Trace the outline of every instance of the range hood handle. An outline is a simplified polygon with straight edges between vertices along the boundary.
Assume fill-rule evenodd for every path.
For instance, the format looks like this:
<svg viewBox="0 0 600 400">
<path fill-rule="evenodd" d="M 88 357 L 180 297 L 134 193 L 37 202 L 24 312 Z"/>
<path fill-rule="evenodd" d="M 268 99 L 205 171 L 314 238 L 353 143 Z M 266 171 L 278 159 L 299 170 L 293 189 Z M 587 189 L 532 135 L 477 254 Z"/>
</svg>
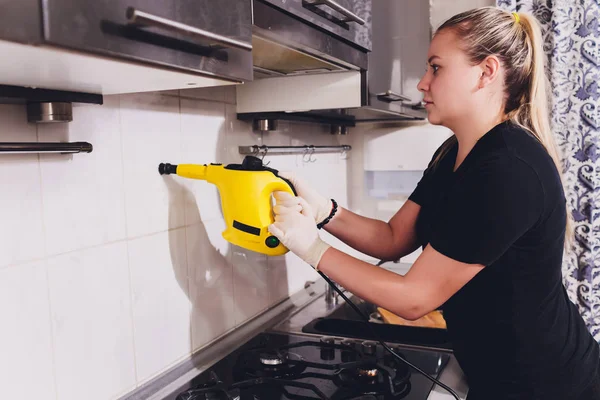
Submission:
<svg viewBox="0 0 600 400">
<path fill-rule="evenodd" d="M 343 15 L 348 19 L 343 22 L 354 22 L 360 25 L 365 25 L 366 21 L 351 11 L 347 9 L 341 5 L 332 0 L 304 0 L 304 3 L 311 5 L 311 6 L 324 5 Z"/>
<path fill-rule="evenodd" d="M 148 13 L 139 10 L 133 7 L 128 7 L 126 13 L 126 17 L 130 25 L 142 26 L 150 26 L 169 31 L 209 41 L 215 44 L 230 48 L 234 48 L 251 51 L 253 46 L 248 43 L 233 39 L 194 27 L 189 25 L 174 21 Z"/>
<path fill-rule="evenodd" d="M 396 93 L 391 90 L 387 90 L 386 92 L 377 94 L 377 98 L 384 101 L 393 102 L 399 101 L 402 102 L 410 102 L 411 100 L 410 98 L 404 95 Z"/>
</svg>

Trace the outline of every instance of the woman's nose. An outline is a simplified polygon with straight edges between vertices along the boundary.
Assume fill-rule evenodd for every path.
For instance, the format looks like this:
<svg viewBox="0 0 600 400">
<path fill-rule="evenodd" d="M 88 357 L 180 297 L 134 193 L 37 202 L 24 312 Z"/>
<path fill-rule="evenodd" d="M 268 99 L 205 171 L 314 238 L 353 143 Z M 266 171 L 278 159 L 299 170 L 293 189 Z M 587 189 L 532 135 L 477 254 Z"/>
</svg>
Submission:
<svg viewBox="0 0 600 400">
<path fill-rule="evenodd" d="M 426 92 L 428 90 L 429 86 L 428 78 L 427 77 L 427 73 L 425 73 L 419 82 L 417 86 L 417 89 L 422 92 Z"/>
</svg>

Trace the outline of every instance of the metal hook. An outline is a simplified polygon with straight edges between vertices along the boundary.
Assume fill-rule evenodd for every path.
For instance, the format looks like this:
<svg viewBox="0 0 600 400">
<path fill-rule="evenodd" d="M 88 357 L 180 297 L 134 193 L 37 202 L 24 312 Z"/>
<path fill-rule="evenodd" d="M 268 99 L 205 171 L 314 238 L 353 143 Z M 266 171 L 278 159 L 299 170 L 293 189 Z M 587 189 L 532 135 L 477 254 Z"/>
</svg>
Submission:
<svg viewBox="0 0 600 400">
<path fill-rule="evenodd" d="M 303 163 L 305 163 L 309 162 L 306 158 L 307 154 L 308 156 L 309 147 L 307 146 L 306 145 L 303 153 L 302 158 Z"/>
<path fill-rule="evenodd" d="M 311 151 L 308 162 L 313 163 L 317 161 L 316 157 L 313 157 L 315 153 L 315 149 L 314 146 L 311 146 L 312 153 Z"/>
<path fill-rule="evenodd" d="M 316 162 L 316 158 L 313 158 L 314 152 L 315 154 L 315 150 L 314 146 L 306 146 L 305 149 L 302 159 L 303 163 L 312 163 Z"/>
<path fill-rule="evenodd" d="M 263 161 L 263 165 L 265 165 L 265 166 L 270 164 L 270 161 L 269 161 L 265 163 L 264 160 L 265 156 L 266 156 L 268 151 L 268 147 L 267 146 L 263 146 L 262 151 L 263 149 L 263 155 L 262 153 L 261 161 Z"/>
</svg>

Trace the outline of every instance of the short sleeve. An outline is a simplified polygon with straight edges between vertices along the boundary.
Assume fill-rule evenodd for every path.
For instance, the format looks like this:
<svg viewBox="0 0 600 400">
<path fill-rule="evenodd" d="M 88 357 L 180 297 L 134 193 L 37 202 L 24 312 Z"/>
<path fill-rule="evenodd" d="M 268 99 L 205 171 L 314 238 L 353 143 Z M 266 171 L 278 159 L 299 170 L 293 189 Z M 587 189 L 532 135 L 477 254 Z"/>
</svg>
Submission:
<svg viewBox="0 0 600 400">
<path fill-rule="evenodd" d="M 504 254 L 512 244 L 536 224 L 542 213 L 544 201 L 543 187 L 537 174 L 529 164 L 508 152 L 488 157 L 477 165 L 473 165 L 456 184 L 451 192 L 437 222 L 434 224 L 430 244 L 435 250 L 457 261 L 474 264 L 490 265 Z"/>
<path fill-rule="evenodd" d="M 428 174 L 428 170 L 426 170 L 423 175 L 421 179 L 418 183 L 416 187 L 409 197 L 409 200 L 413 201 L 423 207 L 426 197 L 427 198 L 431 188 L 431 174 Z"/>
<path fill-rule="evenodd" d="M 443 149 L 448 145 L 447 141 L 436 150 L 433 156 L 428 165 L 427 169 L 425 170 L 421 179 L 418 183 L 416 187 L 409 197 L 409 200 L 413 201 L 421 206 L 423 206 L 427 198 L 430 197 L 431 189 L 432 191 L 434 170 L 432 167 L 434 161 L 438 156 Z"/>
</svg>

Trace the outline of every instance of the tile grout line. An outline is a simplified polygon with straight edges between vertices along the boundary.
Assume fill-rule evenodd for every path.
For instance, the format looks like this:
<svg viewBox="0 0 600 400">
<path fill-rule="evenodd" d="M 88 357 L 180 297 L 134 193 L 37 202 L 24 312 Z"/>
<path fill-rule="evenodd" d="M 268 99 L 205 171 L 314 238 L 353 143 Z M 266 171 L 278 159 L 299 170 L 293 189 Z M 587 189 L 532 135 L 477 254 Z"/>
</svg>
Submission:
<svg viewBox="0 0 600 400">
<path fill-rule="evenodd" d="M 81 251 L 85 251 L 119 243 L 136 240 L 168 232 L 174 231 L 179 229 L 191 227 L 198 224 L 203 224 L 224 219 L 218 217 L 205 220 L 201 220 L 195 223 L 187 224 L 161 231 L 156 231 L 129 238 L 125 238 L 96 244 L 71 250 L 64 252 L 52 254 L 45 256 L 28 259 L 13 263 L 0 266 L 0 271 L 5 270 L 34 262 L 45 260 L 74 253 Z"/>
<path fill-rule="evenodd" d="M 41 214 L 42 230 L 44 241 L 44 249 L 43 256 L 39 261 L 43 261 L 43 265 L 46 281 L 47 307 L 49 314 L 49 324 L 51 348 L 51 356 L 53 369 L 52 374 L 54 386 L 54 396 L 56 400 L 58 400 L 58 389 L 56 357 L 55 337 L 52 319 L 52 308 L 50 290 L 49 268 L 47 262 L 46 263 L 48 253 L 47 244 L 47 232 L 44 214 L 44 199 L 42 179 L 41 156 L 38 152 L 37 157 L 40 191 L 40 200 Z M 40 139 L 39 132 L 39 125 L 36 123 L 36 138 L 39 143 Z"/>
<path fill-rule="evenodd" d="M 123 136 L 121 106 L 121 95 L 118 95 L 118 115 L 119 121 L 118 125 L 119 129 L 119 136 L 121 155 L 121 166 L 123 189 L 123 202 L 125 221 L 125 239 L 120 240 L 125 242 L 125 246 L 127 257 L 128 281 L 130 304 L 129 310 L 130 316 L 132 337 L 131 339 L 133 358 L 133 362 L 135 387 L 138 387 L 139 377 L 137 366 L 137 356 L 135 336 L 134 309 L 134 294 L 132 280 L 132 275 L 130 258 L 129 243 L 128 220 L 127 215 L 126 188 L 124 162 Z"/>
<path fill-rule="evenodd" d="M 183 197 L 183 205 L 184 227 L 183 233 L 184 235 L 185 260 L 186 266 L 186 274 L 187 294 L 190 301 L 189 318 L 189 344 L 190 354 L 193 354 L 194 349 L 193 342 L 193 333 L 194 335 L 193 322 L 194 300 L 192 298 L 190 276 L 190 267 L 188 249 L 188 237 L 187 214 L 187 205 L 185 195 Z M 179 90 L 178 102 L 179 126 L 180 150 L 183 150 L 183 139 L 182 106 L 181 102 L 182 102 L 181 90 Z"/>
</svg>

